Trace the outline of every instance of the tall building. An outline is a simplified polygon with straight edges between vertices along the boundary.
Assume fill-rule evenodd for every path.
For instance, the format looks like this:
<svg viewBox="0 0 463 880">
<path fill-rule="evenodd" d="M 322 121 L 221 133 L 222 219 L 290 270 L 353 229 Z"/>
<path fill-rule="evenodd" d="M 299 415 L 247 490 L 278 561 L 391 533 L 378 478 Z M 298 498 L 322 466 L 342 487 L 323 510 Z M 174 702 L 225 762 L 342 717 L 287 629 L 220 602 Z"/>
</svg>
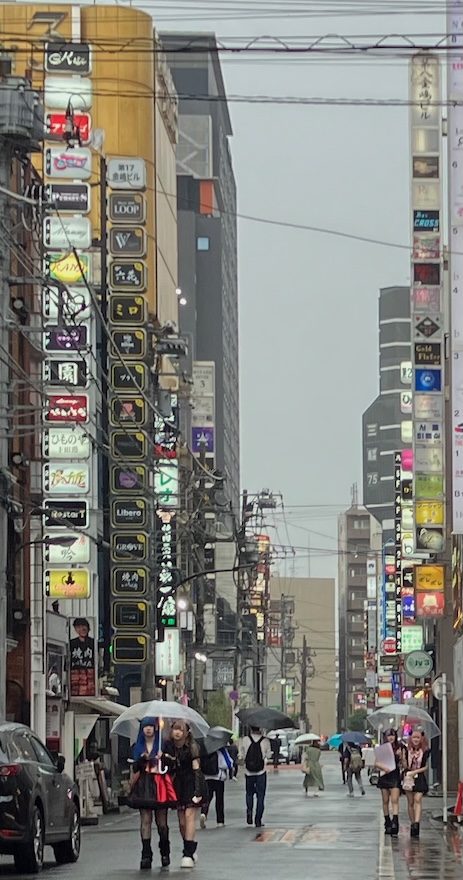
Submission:
<svg viewBox="0 0 463 880">
<path fill-rule="evenodd" d="M 374 528 L 374 521 L 366 509 L 358 504 L 355 486 L 351 507 L 339 516 L 338 523 L 338 616 L 339 660 L 338 719 L 338 728 L 347 726 L 347 721 L 352 712 L 367 707 L 367 675 L 368 630 L 367 601 L 368 560 L 371 551 Z"/>
<path fill-rule="evenodd" d="M 179 138 L 177 152 L 177 186 L 179 285 L 181 292 L 180 331 L 190 338 L 189 375 L 193 375 L 192 362 L 212 362 L 215 366 L 215 391 L 213 431 L 202 432 L 207 437 L 206 453 L 214 455 L 215 465 L 226 477 L 226 491 L 235 511 L 239 511 L 239 380 L 236 189 L 230 146 L 232 130 L 215 36 L 211 34 L 172 33 L 161 35 L 179 99 Z M 193 451 L 204 426 L 193 418 L 190 439 Z"/>
<path fill-rule="evenodd" d="M 291 714 L 300 715 L 305 700 L 305 716 L 310 729 L 319 734 L 329 735 L 334 732 L 336 725 L 336 635 L 335 580 L 326 578 L 270 577 L 270 622 L 267 640 L 266 698 L 268 706 L 286 710 Z"/>
<path fill-rule="evenodd" d="M 392 531 L 394 523 L 394 452 L 411 445 L 411 388 L 412 376 L 411 365 L 410 288 L 395 286 L 380 289 L 379 297 L 379 394 L 363 414 L 362 424 L 363 440 L 363 501 L 366 508 L 383 526 L 385 531 Z"/>
</svg>

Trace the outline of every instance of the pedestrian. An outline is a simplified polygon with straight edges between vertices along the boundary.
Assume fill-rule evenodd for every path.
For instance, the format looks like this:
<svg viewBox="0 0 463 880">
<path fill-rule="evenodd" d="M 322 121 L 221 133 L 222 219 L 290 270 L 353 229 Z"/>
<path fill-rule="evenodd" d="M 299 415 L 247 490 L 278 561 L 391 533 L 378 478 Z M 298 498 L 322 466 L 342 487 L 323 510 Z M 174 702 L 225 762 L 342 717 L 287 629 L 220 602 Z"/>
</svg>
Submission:
<svg viewBox="0 0 463 880">
<path fill-rule="evenodd" d="M 256 796 L 255 826 L 259 828 L 263 825 L 262 819 L 263 815 L 267 782 L 266 761 L 270 758 L 271 752 L 270 742 L 259 727 L 252 726 L 249 735 L 244 737 L 241 745 L 240 754 L 244 761 L 246 788 L 246 820 L 248 825 L 253 825 L 254 796 Z"/>
<path fill-rule="evenodd" d="M 210 755 L 205 756 L 201 758 L 201 769 L 207 782 L 208 796 L 207 800 L 202 804 L 200 819 L 200 828 L 205 829 L 209 810 L 213 798 L 215 794 L 216 817 L 217 827 L 224 827 L 225 823 L 224 803 L 225 785 L 226 780 L 234 778 L 234 769 L 233 762 L 226 748 L 221 748 Z"/>
<path fill-rule="evenodd" d="M 343 756 L 348 788 L 348 797 L 354 798 L 353 781 L 354 776 L 363 797 L 365 794 L 361 772 L 364 765 L 361 748 L 353 743 L 347 743 Z"/>
<path fill-rule="evenodd" d="M 270 743 L 273 759 L 273 768 L 276 772 L 279 768 L 279 761 L 281 745 L 281 740 L 277 734 L 270 739 Z"/>
<path fill-rule="evenodd" d="M 414 731 L 407 742 L 406 766 L 405 775 L 403 781 L 403 789 L 406 794 L 408 806 L 408 814 L 411 822 L 410 831 L 410 837 L 419 837 L 422 811 L 422 798 L 428 791 L 428 783 L 426 778 L 427 766 L 430 751 L 424 747 L 426 741 L 421 731 Z"/>
<path fill-rule="evenodd" d="M 392 771 L 380 765 L 375 763 L 375 767 L 383 772 L 378 781 L 378 787 L 381 791 L 383 811 L 385 822 L 385 833 L 393 836 L 397 836 L 399 832 L 399 801 L 401 789 L 401 781 L 406 759 L 405 746 L 399 741 L 397 731 L 391 728 L 385 731 L 384 738 L 384 743 L 390 743 L 394 754 L 395 763 L 395 767 Z M 392 810 L 392 818 L 390 814 Z"/>
<path fill-rule="evenodd" d="M 153 853 L 151 846 L 152 822 L 153 812 L 158 832 L 162 867 L 168 867 L 170 860 L 169 828 L 167 818 L 168 807 L 177 807 L 177 799 L 173 783 L 166 764 L 162 757 L 161 740 L 161 726 L 158 719 L 153 717 L 144 717 L 140 723 L 139 734 L 133 749 L 133 774 L 128 802 L 129 806 L 140 811 L 140 828 L 142 847 L 140 870 L 151 869 Z"/>
<path fill-rule="evenodd" d="M 234 743 L 233 736 L 231 736 L 226 747 L 228 753 L 233 763 L 233 778 L 236 778 L 238 774 L 238 761 L 239 751 L 237 745 Z"/>
<path fill-rule="evenodd" d="M 193 738 L 188 724 L 183 720 L 177 720 L 172 725 L 169 739 L 164 745 L 164 754 L 172 769 L 176 795 L 179 826 L 183 841 L 183 856 L 181 862 L 181 868 L 193 868 L 196 860 L 197 843 L 195 839 L 196 835 L 196 822 L 198 810 L 203 802 L 207 800 L 208 795 L 207 788 L 200 766 L 200 753 L 199 746 Z"/>
<path fill-rule="evenodd" d="M 339 758 L 341 765 L 342 782 L 344 786 L 346 783 L 346 773 L 344 759 L 344 749 L 345 747 L 343 742 L 341 742 L 338 748 Z"/>
<path fill-rule="evenodd" d="M 308 746 L 304 747 L 302 756 L 301 767 L 304 776 L 303 785 L 306 797 L 308 796 L 309 788 L 315 788 L 314 796 L 318 796 L 318 791 L 324 791 L 324 783 L 322 769 L 320 763 L 320 749 L 318 741 L 314 741 Z"/>
</svg>

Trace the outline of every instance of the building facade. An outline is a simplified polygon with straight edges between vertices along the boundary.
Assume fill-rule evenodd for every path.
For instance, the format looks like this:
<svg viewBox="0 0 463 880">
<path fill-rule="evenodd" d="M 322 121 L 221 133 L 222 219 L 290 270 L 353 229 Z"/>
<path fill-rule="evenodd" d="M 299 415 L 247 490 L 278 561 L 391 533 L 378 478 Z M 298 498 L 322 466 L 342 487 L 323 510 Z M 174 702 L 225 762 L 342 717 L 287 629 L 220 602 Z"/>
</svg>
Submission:
<svg viewBox="0 0 463 880">
<path fill-rule="evenodd" d="M 348 726 L 348 718 L 354 711 L 367 708 L 366 688 L 367 622 L 367 564 L 372 545 L 373 520 L 366 509 L 358 504 L 354 495 L 353 502 L 350 508 L 340 515 L 338 521 L 338 611 L 339 675 L 337 717 L 338 729 Z"/>
<path fill-rule="evenodd" d="M 193 374 L 192 361 L 213 362 L 215 366 L 215 408 L 213 434 L 208 435 L 207 454 L 214 454 L 215 466 L 223 472 L 226 480 L 226 491 L 235 511 L 239 509 L 239 382 L 236 187 L 230 148 L 232 129 L 215 37 L 209 34 L 163 34 L 161 38 L 166 51 L 176 90 L 179 96 L 179 140 L 177 152 L 177 187 L 179 284 L 185 304 L 181 307 L 179 317 L 180 331 L 190 339 L 189 374 Z M 200 427 L 208 427 L 193 423 L 191 441 L 194 450 Z M 194 47 L 194 52 L 184 53 L 185 46 Z"/>
<path fill-rule="evenodd" d="M 411 385 L 412 379 L 411 364 L 410 291 L 408 287 L 395 286 L 381 289 L 379 295 L 379 394 L 363 414 L 362 423 L 363 449 L 363 500 L 366 508 L 383 526 L 385 532 L 392 531 L 394 516 L 394 452 L 411 445 Z"/>
</svg>

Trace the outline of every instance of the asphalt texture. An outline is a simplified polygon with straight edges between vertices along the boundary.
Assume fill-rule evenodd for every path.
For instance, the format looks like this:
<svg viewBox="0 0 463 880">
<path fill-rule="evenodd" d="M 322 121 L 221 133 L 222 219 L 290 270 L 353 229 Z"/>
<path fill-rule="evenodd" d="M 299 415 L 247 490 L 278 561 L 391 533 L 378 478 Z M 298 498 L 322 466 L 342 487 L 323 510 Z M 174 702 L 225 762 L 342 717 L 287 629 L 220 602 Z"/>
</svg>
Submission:
<svg viewBox="0 0 463 880">
<path fill-rule="evenodd" d="M 424 817 L 419 841 L 410 838 L 405 798 L 401 798 L 401 822 L 399 838 L 384 837 L 379 792 L 365 783 L 366 794 L 363 798 L 357 788 L 353 799 L 347 797 L 347 787 L 342 785 L 337 754 L 323 754 L 325 789 L 318 797 L 304 797 L 301 769 L 281 767 L 277 773 L 269 770 L 264 826 L 261 830 L 245 825 L 244 778 L 226 785 L 225 828 L 217 828 L 213 801 L 206 829 L 198 831 L 198 862 L 193 870 L 180 869 L 181 847 L 175 812 L 171 812 L 172 863 L 169 870 L 161 871 L 156 837 L 153 831 L 154 862 L 151 872 L 139 870 L 140 849 L 137 814 L 124 809 L 119 815 L 102 817 L 98 826 L 83 829 L 81 857 L 75 865 L 55 866 L 51 849 L 46 848 L 46 862 L 41 878 L 63 880 L 132 880 L 153 875 L 176 878 L 192 875 L 203 880 L 257 880 L 322 878 L 326 880 L 434 880 L 461 880 L 463 873 L 463 830 L 444 830 L 443 825 L 432 820 L 432 813 L 438 812 L 440 800 L 429 797 L 424 800 Z M 0 857 L 0 877 L 16 876 L 11 858 Z"/>
</svg>

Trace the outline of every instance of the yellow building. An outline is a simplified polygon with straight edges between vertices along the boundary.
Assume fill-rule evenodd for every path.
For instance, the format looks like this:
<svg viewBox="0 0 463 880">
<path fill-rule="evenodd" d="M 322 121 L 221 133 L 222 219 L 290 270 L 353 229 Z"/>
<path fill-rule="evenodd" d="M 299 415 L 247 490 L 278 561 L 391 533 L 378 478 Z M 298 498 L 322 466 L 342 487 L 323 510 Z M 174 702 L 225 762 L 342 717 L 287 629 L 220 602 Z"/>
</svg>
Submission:
<svg viewBox="0 0 463 880">
<path fill-rule="evenodd" d="M 273 612 L 271 619 L 274 623 L 270 631 L 270 643 L 267 654 L 268 705 L 281 709 L 282 701 L 281 668 L 281 640 L 283 636 L 280 617 L 282 597 L 293 600 L 295 610 L 286 616 L 288 628 L 295 630 L 292 642 L 285 639 L 284 662 L 284 673 L 286 680 L 283 699 L 289 714 L 299 715 L 301 707 L 302 659 L 303 638 L 306 637 L 308 650 L 307 661 L 307 714 L 312 731 L 322 735 L 330 735 L 335 731 L 336 717 L 337 672 L 335 594 L 335 580 L 327 578 L 272 577 L 270 581 L 270 593 Z"/>
</svg>

